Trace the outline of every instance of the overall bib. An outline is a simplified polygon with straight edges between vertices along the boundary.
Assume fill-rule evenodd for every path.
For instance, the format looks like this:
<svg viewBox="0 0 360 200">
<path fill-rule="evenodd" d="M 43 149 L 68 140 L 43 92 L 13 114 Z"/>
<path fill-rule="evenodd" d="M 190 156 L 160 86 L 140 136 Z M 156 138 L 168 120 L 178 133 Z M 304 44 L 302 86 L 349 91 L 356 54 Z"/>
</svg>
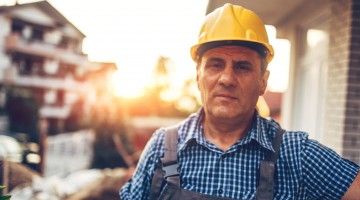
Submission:
<svg viewBox="0 0 360 200">
<path fill-rule="evenodd" d="M 178 139 L 177 126 L 166 130 L 164 144 L 164 156 L 156 166 L 154 175 L 152 179 L 150 195 L 150 200 L 230 200 L 230 198 L 218 197 L 199 193 L 180 188 L 180 178 L 178 169 L 177 152 L 177 145 Z M 259 178 L 256 194 L 256 200 L 269 200 L 273 199 L 274 191 L 274 175 L 276 167 L 276 161 L 279 156 L 279 151 L 282 140 L 282 136 L 285 131 L 283 129 L 279 129 L 272 141 L 273 148 L 275 152 L 269 151 L 265 154 L 265 159 L 260 163 Z"/>
</svg>

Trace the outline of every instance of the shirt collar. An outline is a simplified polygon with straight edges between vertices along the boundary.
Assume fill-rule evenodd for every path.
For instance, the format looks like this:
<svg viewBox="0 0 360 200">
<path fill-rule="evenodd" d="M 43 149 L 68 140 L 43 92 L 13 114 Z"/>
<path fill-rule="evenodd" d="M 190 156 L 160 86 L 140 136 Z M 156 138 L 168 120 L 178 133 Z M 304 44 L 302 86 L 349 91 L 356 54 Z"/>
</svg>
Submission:
<svg viewBox="0 0 360 200">
<path fill-rule="evenodd" d="M 271 138 L 272 138 L 273 134 L 270 134 L 271 130 L 269 126 L 268 120 L 265 119 L 260 116 L 256 110 L 255 114 L 253 124 L 251 129 L 249 133 L 251 139 L 254 140 L 263 147 L 269 150 L 274 152 L 274 151 Z"/>
<path fill-rule="evenodd" d="M 196 142 L 201 145 L 205 145 L 206 141 L 204 135 L 203 137 L 203 132 L 204 132 L 202 123 L 204 114 L 204 112 L 202 108 L 197 111 L 199 112 L 194 113 L 180 126 L 179 131 L 180 135 L 179 146 L 178 150 L 181 151 L 194 142 Z"/>
<path fill-rule="evenodd" d="M 186 147 L 191 145 L 195 142 L 200 145 L 205 146 L 207 142 L 204 136 L 204 131 L 202 123 L 204 116 L 204 112 L 202 107 L 199 111 L 193 114 L 180 126 L 179 130 L 180 136 L 178 152 L 184 150 Z M 256 141 L 258 144 L 267 149 L 274 152 L 271 140 L 273 134 L 269 134 L 269 129 L 270 131 L 268 120 L 262 118 L 256 111 L 253 120 L 252 125 L 246 136 L 233 145 L 230 149 L 249 143 L 252 141 Z"/>
</svg>

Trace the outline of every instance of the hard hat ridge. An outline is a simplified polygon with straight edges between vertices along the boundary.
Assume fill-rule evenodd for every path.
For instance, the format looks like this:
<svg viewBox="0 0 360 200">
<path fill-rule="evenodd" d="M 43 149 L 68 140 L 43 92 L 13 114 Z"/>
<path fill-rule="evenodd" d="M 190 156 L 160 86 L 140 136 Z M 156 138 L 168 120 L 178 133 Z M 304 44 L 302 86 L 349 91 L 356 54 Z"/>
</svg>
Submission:
<svg viewBox="0 0 360 200">
<path fill-rule="evenodd" d="M 238 45 L 245 46 L 257 51 L 261 56 L 265 57 L 266 61 L 269 63 L 273 57 L 274 52 L 272 47 L 269 43 L 267 34 L 265 28 L 265 26 L 261 19 L 252 11 L 237 5 L 233 5 L 228 3 L 223 6 L 214 10 L 213 12 L 207 15 L 200 31 L 197 44 L 193 45 L 191 49 L 191 55 L 194 61 L 199 59 L 206 50 L 223 45 Z M 264 52 L 266 56 L 263 56 Z"/>
</svg>

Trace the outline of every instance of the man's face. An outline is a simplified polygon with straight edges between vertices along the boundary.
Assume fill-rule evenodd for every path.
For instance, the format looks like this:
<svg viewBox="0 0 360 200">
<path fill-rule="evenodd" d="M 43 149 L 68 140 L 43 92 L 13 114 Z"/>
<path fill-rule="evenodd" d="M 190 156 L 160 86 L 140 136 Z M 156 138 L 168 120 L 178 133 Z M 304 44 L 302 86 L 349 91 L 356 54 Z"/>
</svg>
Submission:
<svg viewBox="0 0 360 200">
<path fill-rule="evenodd" d="M 221 46 L 209 50 L 204 53 L 197 69 L 197 81 L 206 115 L 210 115 L 215 118 L 220 119 L 240 119 L 251 117 L 253 113 L 259 96 L 263 94 L 266 88 L 269 71 L 262 72 L 261 67 L 261 58 L 257 52 L 246 47 L 236 46 Z"/>
</svg>

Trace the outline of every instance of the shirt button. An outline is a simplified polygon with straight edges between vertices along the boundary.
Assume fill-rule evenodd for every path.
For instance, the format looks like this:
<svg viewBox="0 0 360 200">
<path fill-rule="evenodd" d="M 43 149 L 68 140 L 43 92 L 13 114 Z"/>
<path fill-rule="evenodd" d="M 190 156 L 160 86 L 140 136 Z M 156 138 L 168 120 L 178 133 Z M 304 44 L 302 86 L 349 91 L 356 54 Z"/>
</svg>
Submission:
<svg viewBox="0 0 360 200">
<path fill-rule="evenodd" d="M 219 190 L 218 188 L 218 193 L 221 194 L 223 193 L 223 191 L 221 187 Z"/>
</svg>

